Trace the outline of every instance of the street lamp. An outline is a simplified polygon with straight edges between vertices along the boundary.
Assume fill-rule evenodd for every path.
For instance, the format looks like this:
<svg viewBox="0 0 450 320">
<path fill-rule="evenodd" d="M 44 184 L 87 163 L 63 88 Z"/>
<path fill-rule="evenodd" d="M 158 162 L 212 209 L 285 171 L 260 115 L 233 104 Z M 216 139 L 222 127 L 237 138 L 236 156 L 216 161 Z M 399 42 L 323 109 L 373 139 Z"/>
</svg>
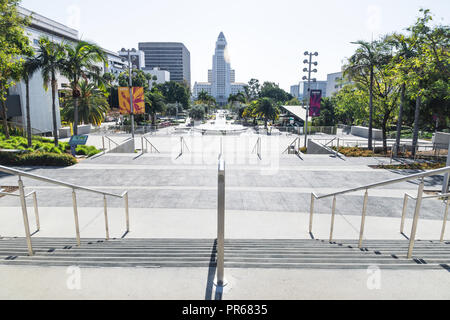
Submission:
<svg viewBox="0 0 450 320">
<path fill-rule="evenodd" d="M 316 78 L 311 78 L 311 73 L 316 73 L 319 71 L 316 69 L 312 69 L 312 65 L 317 66 L 318 64 L 317 62 L 313 62 L 312 59 L 313 56 L 318 56 L 318 52 L 311 53 L 307 51 L 303 54 L 306 56 L 309 56 L 309 59 L 305 59 L 303 62 L 304 64 L 308 64 L 308 68 L 304 68 L 302 72 L 308 73 L 308 76 L 305 76 L 302 78 L 305 82 L 307 79 L 308 83 L 308 98 L 306 111 L 305 134 L 305 139 L 304 146 L 307 147 L 307 139 L 308 121 L 310 105 L 311 95 L 311 81 L 316 82 Z"/>
<path fill-rule="evenodd" d="M 132 69 L 131 56 L 131 52 L 136 52 L 136 49 L 126 49 L 122 48 L 121 52 L 128 52 L 129 75 L 129 85 L 130 101 L 131 129 L 132 138 L 134 139 L 135 135 L 134 120 L 134 109 L 133 102 L 132 83 Z"/>
</svg>

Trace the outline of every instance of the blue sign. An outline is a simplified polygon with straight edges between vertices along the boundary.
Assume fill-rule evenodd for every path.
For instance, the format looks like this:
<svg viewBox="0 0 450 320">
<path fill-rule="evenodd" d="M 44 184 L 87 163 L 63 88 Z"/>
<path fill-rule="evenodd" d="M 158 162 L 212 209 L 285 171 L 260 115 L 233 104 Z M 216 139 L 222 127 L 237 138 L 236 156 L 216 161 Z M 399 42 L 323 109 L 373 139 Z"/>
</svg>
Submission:
<svg viewBox="0 0 450 320">
<path fill-rule="evenodd" d="M 72 136 L 69 142 L 69 145 L 72 146 L 82 145 L 86 145 L 88 138 L 88 136 L 86 135 L 79 135 L 75 136 Z"/>
</svg>

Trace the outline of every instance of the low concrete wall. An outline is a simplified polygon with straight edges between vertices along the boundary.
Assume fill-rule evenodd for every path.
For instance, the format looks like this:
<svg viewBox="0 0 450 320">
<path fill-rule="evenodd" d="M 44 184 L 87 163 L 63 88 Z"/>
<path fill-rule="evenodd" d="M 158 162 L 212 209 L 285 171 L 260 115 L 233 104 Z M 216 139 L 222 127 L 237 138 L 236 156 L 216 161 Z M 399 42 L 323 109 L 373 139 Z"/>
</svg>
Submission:
<svg viewBox="0 0 450 320">
<path fill-rule="evenodd" d="M 64 127 L 59 129 L 59 138 L 63 139 L 65 138 L 69 138 L 71 136 L 71 132 L 70 127 Z"/>
<path fill-rule="evenodd" d="M 440 147 L 444 147 L 449 145 L 450 141 L 450 134 L 448 133 L 438 132 L 434 134 L 433 133 L 433 137 L 432 142 Z"/>
<path fill-rule="evenodd" d="M 327 148 L 316 142 L 310 139 L 308 139 L 307 146 L 307 154 L 334 154 L 334 152 L 328 148 Z"/>
<path fill-rule="evenodd" d="M 82 126 L 78 126 L 78 135 L 85 135 L 90 134 L 91 130 L 91 125 L 80 125 Z"/>
<path fill-rule="evenodd" d="M 135 143 L 134 139 L 130 138 L 121 144 L 117 147 L 108 152 L 109 153 L 135 153 Z"/>
<path fill-rule="evenodd" d="M 357 136 L 361 137 L 368 138 L 369 134 L 369 128 L 367 127 L 356 126 L 352 126 L 351 130 L 351 134 Z M 373 139 L 382 139 L 382 130 L 376 129 L 372 129 Z"/>
</svg>

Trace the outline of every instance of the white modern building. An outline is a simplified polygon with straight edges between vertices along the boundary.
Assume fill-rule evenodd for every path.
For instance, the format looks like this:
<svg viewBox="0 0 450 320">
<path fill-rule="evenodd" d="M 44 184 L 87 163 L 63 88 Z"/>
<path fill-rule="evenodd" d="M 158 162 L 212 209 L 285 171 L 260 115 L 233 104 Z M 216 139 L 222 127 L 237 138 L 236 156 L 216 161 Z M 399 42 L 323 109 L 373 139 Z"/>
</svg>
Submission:
<svg viewBox="0 0 450 320">
<path fill-rule="evenodd" d="M 144 70 L 144 72 L 153 76 L 154 77 L 156 77 L 156 80 L 149 80 L 150 89 L 151 88 L 152 88 L 154 83 L 158 84 L 162 84 L 170 81 L 170 72 L 165 70 L 161 70 L 160 68 L 156 67 L 154 67 L 154 68 L 150 70 L 148 69 Z"/>
<path fill-rule="evenodd" d="M 43 79 L 41 74 L 38 70 L 31 78 L 29 83 L 30 91 L 30 110 L 32 131 L 34 134 L 45 133 L 50 133 L 53 131 L 52 110 L 52 97 L 51 90 L 45 91 L 43 85 Z M 55 42 L 60 42 L 73 43 L 78 41 L 78 31 L 75 30 L 24 8 L 20 7 L 18 9 L 20 16 L 32 16 L 30 25 L 26 28 L 25 32 L 28 36 L 32 45 L 36 50 L 38 47 L 39 39 L 44 36 Z M 26 97 L 26 91 L 24 82 L 18 82 L 15 86 L 10 88 L 7 98 L 8 120 L 18 124 L 26 124 L 26 105 L 25 101 Z M 59 100 L 57 96 L 55 100 L 57 110 L 56 115 L 57 119 L 58 129 L 61 127 L 61 123 L 59 109 Z M 58 89 L 61 90 L 68 81 L 64 77 L 58 76 Z"/>
<path fill-rule="evenodd" d="M 78 31 L 22 7 L 18 7 L 18 11 L 21 16 L 31 16 L 31 21 L 30 25 L 26 27 L 25 32 L 28 36 L 33 47 L 37 50 L 40 37 L 47 37 L 52 41 L 73 44 L 77 43 L 79 39 Z M 52 97 L 51 90 L 44 91 L 43 83 L 43 79 L 39 69 L 31 78 L 29 83 L 30 93 L 30 110 L 32 131 L 34 134 L 49 133 L 53 133 L 52 106 Z M 21 126 L 26 123 L 26 91 L 24 81 L 15 83 L 17 84 L 10 88 L 7 96 L 8 120 Z M 111 72 L 117 75 L 128 67 L 128 61 L 123 62 L 121 57 L 114 52 L 103 49 L 107 57 L 108 63 L 108 67 L 99 62 L 98 66 L 102 72 Z M 68 80 L 64 77 L 58 74 L 57 76 L 58 86 L 58 91 L 67 88 L 68 84 Z M 56 115 L 58 130 L 61 126 L 59 97 L 57 96 L 55 100 L 56 108 Z"/>
<path fill-rule="evenodd" d="M 223 32 L 221 32 L 216 43 L 215 53 L 213 57 L 213 68 L 208 71 L 208 82 L 196 82 L 194 86 L 193 97 L 196 98 L 200 92 L 204 91 L 213 96 L 216 100 L 218 104 L 222 106 L 227 104 L 230 95 L 245 91 L 246 83 L 235 83 L 235 70 L 231 69 L 230 59 L 227 48 L 227 42 Z"/>
<path fill-rule="evenodd" d="M 327 97 L 331 97 L 336 93 L 340 91 L 344 86 L 352 83 L 349 81 L 344 79 L 343 72 L 335 72 L 337 73 L 332 73 L 327 75 Z"/>
</svg>

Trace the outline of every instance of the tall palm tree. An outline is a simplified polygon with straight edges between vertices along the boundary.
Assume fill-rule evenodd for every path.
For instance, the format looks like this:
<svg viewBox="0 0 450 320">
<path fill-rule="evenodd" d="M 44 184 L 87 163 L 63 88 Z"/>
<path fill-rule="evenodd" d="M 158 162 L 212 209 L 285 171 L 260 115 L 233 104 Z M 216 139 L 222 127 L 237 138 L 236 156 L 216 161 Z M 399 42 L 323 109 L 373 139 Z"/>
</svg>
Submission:
<svg viewBox="0 0 450 320">
<path fill-rule="evenodd" d="M 29 83 L 32 76 L 37 72 L 40 67 L 39 60 L 34 57 L 27 57 L 25 61 L 22 66 L 20 74 L 20 78 L 24 81 L 26 90 L 26 121 L 27 139 L 27 143 L 28 147 L 32 147 L 32 128 L 31 124 L 30 101 L 30 92 Z"/>
<path fill-rule="evenodd" d="M 405 100 L 407 76 L 410 70 L 404 62 L 409 60 L 417 54 L 412 45 L 411 44 L 411 39 L 402 34 L 393 34 L 388 40 L 397 50 L 396 54 L 395 54 L 393 59 L 394 67 L 399 74 L 401 89 L 401 98 L 397 126 L 396 141 L 395 156 L 397 156 L 400 143 L 403 114 L 404 104 L 405 106 Z"/>
<path fill-rule="evenodd" d="M 36 59 L 41 70 L 44 83 L 44 87 L 47 91 L 49 83 L 52 91 L 52 109 L 53 131 L 54 140 L 55 146 L 58 146 L 58 132 L 56 112 L 56 105 L 55 101 L 57 93 L 57 75 L 61 70 L 63 66 L 63 61 L 65 58 L 66 53 L 64 45 L 51 41 L 46 37 L 42 37 L 39 41 L 39 46 Z"/>
<path fill-rule="evenodd" d="M 76 100 L 77 104 L 78 118 L 82 123 L 91 123 L 95 125 L 100 125 L 104 121 L 105 115 L 109 110 L 109 104 L 104 92 L 98 89 L 95 84 L 86 80 L 81 80 L 78 86 L 81 95 Z M 64 106 L 62 113 L 64 117 L 70 121 L 74 121 L 75 115 L 75 99 L 71 96 L 63 100 Z"/>
<path fill-rule="evenodd" d="M 366 82 L 368 77 L 369 93 L 369 124 L 368 147 L 371 151 L 373 149 L 372 144 L 373 137 L 372 133 L 373 125 L 373 94 L 374 76 L 375 70 L 380 63 L 380 60 L 383 60 L 382 43 L 378 41 L 367 42 L 361 40 L 353 43 L 359 45 L 355 53 L 348 59 L 348 64 L 344 69 L 344 75 L 356 80 L 357 81 Z"/>
<path fill-rule="evenodd" d="M 74 106 L 74 135 L 78 135 L 78 110 L 79 100 L 81 96 L 80 79 L 89 79 L 94 81 L 101 90 L 106 90 L 103 77 L 101 77 L 101 67 L 97 66 L 100 64 L 107 65 L 107 59 L 103 50 L 98 46 L 92 43 L 85 41 L 80 41 L 74 45 L 65 45 L 67 56 L 63 63 L 62 74 L 68 78 L 70 85 Z"/>
<path fill-rule="evenodd" d="M 257 114 L 264 119 L 265 124 L 265 128 L 267 129 L 269 120 L 276 120 L 278 117 L 280 112 L 279 110 L 270 98 L 268 98 L 264 97 L 257 100 L 256 108 L 255 110 L 256 114 Z"/>
</svg>

